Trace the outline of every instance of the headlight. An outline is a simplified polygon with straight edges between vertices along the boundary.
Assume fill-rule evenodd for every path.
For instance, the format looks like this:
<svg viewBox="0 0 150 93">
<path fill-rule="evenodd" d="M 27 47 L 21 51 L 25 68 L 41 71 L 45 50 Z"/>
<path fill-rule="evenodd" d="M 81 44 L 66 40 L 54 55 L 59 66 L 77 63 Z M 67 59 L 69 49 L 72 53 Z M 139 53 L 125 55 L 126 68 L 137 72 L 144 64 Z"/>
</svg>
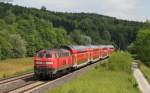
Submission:
<svg viewBox="0 0 150 93">
<path fill-rule="evenodd" d="M 53 62 L 46 62 L 47 65 L 53 64 Z"/>
<path fill-rule="evenodd" d="M 42 62 L 36 62 L 36 64 L 42 64 Z"/>
</svg>

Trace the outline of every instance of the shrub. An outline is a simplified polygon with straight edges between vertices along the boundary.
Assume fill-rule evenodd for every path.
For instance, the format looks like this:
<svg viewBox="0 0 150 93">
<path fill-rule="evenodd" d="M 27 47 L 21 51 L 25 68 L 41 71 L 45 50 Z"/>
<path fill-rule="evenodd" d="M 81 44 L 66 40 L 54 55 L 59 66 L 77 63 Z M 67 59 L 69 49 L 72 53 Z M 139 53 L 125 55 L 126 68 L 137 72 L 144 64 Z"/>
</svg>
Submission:
<svg viewBox="0 0 150 93">
<path fill-rule="evenodd" d="M 150 66 L 150 56 L 149 58 L 150 54 L 150 28 L 146 28 L 148 29 L 143 29 L 140 31 L 138 33 L 136 41 L 131 45 L 130 45 L 129 49 L 131 53 L 136 54 L 138 59 L 139 59 L 147 65 Z"/>
<path fill-rule="evenodd" d="M 114 53 L 113 53 L 108 60 L 108 61 L 107 65 L 110 70 L 121 70 L 126 72 L 131 73 L 131 68 L 133 60 L 132 56 L 127 52 L 119 51 Z"/>
</svg>

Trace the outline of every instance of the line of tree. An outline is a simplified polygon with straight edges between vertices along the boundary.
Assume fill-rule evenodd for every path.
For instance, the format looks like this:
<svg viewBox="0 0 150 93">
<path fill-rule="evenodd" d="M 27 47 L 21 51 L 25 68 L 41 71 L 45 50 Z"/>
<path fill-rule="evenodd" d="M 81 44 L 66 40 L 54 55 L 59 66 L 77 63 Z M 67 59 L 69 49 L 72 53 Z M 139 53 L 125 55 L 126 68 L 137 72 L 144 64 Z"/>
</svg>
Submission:
<svg viewBox="0 0 150 93">
<path fill-rule="evenodd" d="M 2 3 L 0 3 L 0 59 L 13 58 L 23 57 L 28 56 L 32 56 L 34 55 L 36 50 L 44 49 L 48 49 L 54 47 L 58 47 L 62 45 L 75 44 L 83 45 L 94 44 L 113 44 L 117 47 L 121 49 L 126 49 L 129 44 L 135 40 L 137 32 L 143 25 L 143 23 L 139 22 L 122 20 L 112 17 L 105 16 L 97 14 L 89 13 L 70 13 L 54 12 L 46 10 L 46 7 L 42 7 L 41 9 L 30 8 L 14 5 Z"/>
<path fill-rule="evenodd" d="M 137 59 L 139 59 L 144 63 L 149 66 L 150 66 L 150 23 L 148 20 L 145 25 L 141 28 L 137 35 L 136 41 L 135 41 L 132 43 L 131 44 L 128 48 L 129 51 L 133 54 L 134 54 Z"/>
</svg>

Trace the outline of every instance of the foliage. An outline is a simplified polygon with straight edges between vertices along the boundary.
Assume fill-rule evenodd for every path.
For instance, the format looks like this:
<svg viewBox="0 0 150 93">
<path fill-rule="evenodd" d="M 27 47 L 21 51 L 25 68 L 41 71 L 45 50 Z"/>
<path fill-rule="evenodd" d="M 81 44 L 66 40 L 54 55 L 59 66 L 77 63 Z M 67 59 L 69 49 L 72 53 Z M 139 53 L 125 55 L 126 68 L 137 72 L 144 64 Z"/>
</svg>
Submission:
<svg viewBox="0 0 150 93">
<path fill-rule="evenodd" d="M 12 44 L 11 46 L 9 39 L 10 41 L 10 38 L 8 32 L 3 30 L 4 31 L 0 31 L 0 46 L 1 54 L 0 58 L 3 59 L 7 58 L 5 57 L 10 57 L 11 56 L 10 53 L 12 48 Z"/>
<path fill-rule="evenodd" d="M 91 37 L 81 34 L 83 33 L 79 30 L 74 30 L 74 31 L 70 33 L 70 36 L 73 42 L 74 41 L 76 44 L 81 45 L 90 45 L 92 42 Z"/>
<path fill-rule="evenodd" d="M 138 59 L 139 59 L 147 65 L 150 66 L 150 24 L 146 22 L 146 25 L 142 28 L 144 29 L 141 29 L 138 33 L 136 41 L 131 45 L 130 44 L 129 50 L 134 54 L 136 54 Z M 148 28 L 148 25 L 149 24 L 149 26 Z"/>
<path fill-rule="evenodd" d="M 114 70 L 119 70 L 129 73 L 131 73 L 131 70 L 133 59 L 129 53 L 127 52 L 120 51 L 113 53 L 108 60 L 108 64 L 105 65 L 109 68 L 107 69 Z"/>
<path fill-rule="evenodd" d="M 86 45 L 91 44 L 97 44 L 95 45 L 104 44 L 112 44 L 112 43 L 121 49 L 126 49 L 129 44 L 135 40 L 136 34 L 139 29 L 143 24 L 143 23 L 131 21 L 127 21 L 118 19 L 111 17 L 96 14 L 88 13 L 69 13 L 53 12 L 46 10 L 46 7 L 41 7 L 41 9 L 38 9 L 22 7 L 15 5 L 0 3 L 0 51 L 1 49 L 0 58 L 3 59 L 15 57 L 23 57 L 24 55 L 28 56 L 32 56 L 34 55 L 36 50 L 39 50 L 44 48 L 47 49 L 54 47 L 58 47 L 63 45 L 74 44 Z M 17 46 L 18 49 L 19 47 L 19 51 L 14 51 L 14 47 L 12 39 L 11 39 L 13 35 L 17 35 L 22 40 L 16 41 L 21 43 L 21 46 Z M 23 53 L 19 56 L 18 56 L 22 50 Z"/>
<path fill-rule="evenodd" d="M 42 6 L 41 9 L 42 11 L 46 11 L 46 7 L 44 6 Z"/>
<path fill-rule="evenodd" d="M 12 35 L 10 36 L 10 40 L 12 47 L 12 54 L 11 52 L 13 58 L 14 57 L 19 57 L 17 58 L 21 57 L 25 57 L 26 55 L 26 41 L 23 40 L 20 36 L 21 35 Z"/>
<path fill-rule="evenodd" d="M 50 90 L 47 92 L 45 93 L 110 93 L 111 90 L 111 93 L 140 93 L 140 92 L 137 87 L 137 84 L 132 74 L 128 74 L 125 72 L 120 70 L 116 71 L 116 70 L 111 71 L 100 65 L 99 65 L 94 69 L 85 74 L 83 74 L 78 78 L 68 83 L 67 83 L 63 86 Z"/>
</svg>

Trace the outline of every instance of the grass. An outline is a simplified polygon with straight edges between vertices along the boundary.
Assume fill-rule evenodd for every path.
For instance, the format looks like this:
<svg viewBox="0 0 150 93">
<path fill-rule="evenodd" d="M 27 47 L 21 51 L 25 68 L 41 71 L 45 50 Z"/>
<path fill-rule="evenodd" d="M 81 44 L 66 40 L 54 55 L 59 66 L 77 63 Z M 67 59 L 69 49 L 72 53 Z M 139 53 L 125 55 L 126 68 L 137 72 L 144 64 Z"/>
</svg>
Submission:
<svg viewBox="0 0 150 93">
<path fill-rule="evenodd" d="M 131 59 L 129 54 L 124 52 L 118 52 L 114 54 L 109 58 L 108 62 L 106 62 L 97 66 L 93 69 L 88 72 L 88 73 L 83 75 L 79 78 L 74 80 L 74 81 L 68 83 L 63 86 L 47 91 L 47 93 L 140 93 L 140 92 L 137 87 L 138 85 L 133 76 L 130 70 L 131 70 L 131 66 L 129 70 L 125 70 L 123 65 L 127 65 L 124 67 L 126 67 L 130 66 L 132 59 Z M 122 63 L 118 64 L 118 62 L 125 62 L 127 63 Z M 117 54 L 119 58 L 120 59 L 116 59 Z M 110 62 L 115 61 L 117 62 L 112 63 Z M 122 67 L 117 67 L 117 69 L 116 66 L 120 66 Z M 114 65 L 115 67 L 113 67 Z M 124 59 L 121 59 L 122 58 Z"/>
<path fill-rule="evenodd" d="M 0 61 L 0 79 L 9 78 L 9 77 L 18 76 L 23 74 L 28 73 L 33 71 L 33 58 L 20 58 L 18 59 L 11 59 Z"/>
<path fill-rule="evenodd" d="M 108 66 L 109 69 L 112 70 L 121 70 L 128 73 L 131 73 L 133 71 L 131 69 L 133 60 L 132 55 L 131 55 L 127 52 L 119 51 L 117 52 L 112 54 L 108 60 L 109 61 L 108 64 L 105 65 Z"/>
<path fill-rule="evenodd" d="M 144 75 L 147 79 L 149 82 L 150 84 L 150 67 L 147 66 L 143 64 L 141 64 L 140 68 Z"/>
</svg>

